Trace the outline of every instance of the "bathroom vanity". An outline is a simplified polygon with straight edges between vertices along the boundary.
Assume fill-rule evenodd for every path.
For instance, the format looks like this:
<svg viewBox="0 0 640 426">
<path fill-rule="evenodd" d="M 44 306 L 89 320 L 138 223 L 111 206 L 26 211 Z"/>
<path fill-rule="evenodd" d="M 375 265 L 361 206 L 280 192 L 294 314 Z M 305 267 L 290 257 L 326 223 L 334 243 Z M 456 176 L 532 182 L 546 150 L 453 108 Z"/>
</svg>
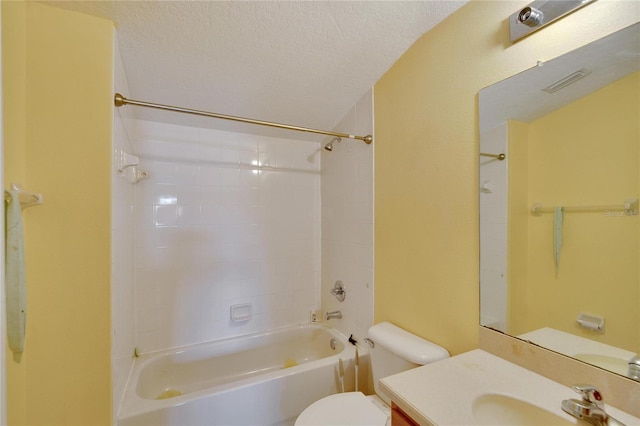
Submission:
<svg viewBox="0 0 640 426">
<path fill-rule="evenodd" d="M 531 68 L 479 91 L 480 176 L 480 349 L 382 380 L 382 387 L 393 396 L 393 402 L 417 424 L 438 425 L 588 425 L 562 409 L 578 414 L 574 401 L 588 400 L 589 416 L 602 413 L 598 396 L 603 395 L 605 413 L 626 425 L 640 425 L 640 384 L 627 366 L 638 350 L 638 238 L 637 123 L 637 86 L 640 70 L 638 61 L 625 60 L 631 54 L 638 56 L 639 22 L 551 60 L 541 61 Z M 630 137 L 613 135 L 609 130 L 630 127 Z M 612 270 L 619 274 L 606 285 L 595 277 L 610 276 Z M 627 186 L 601 178 L 618 176 Z M 581 158 L 598 160 L 593 165 L 577 160 Z M 602 247 L 614 247 L 606 252 L 611 258 L 604 259 Z M 628 165 L 629 179 L 624 174 L 622 164 Z"/>
<path fill-rule="evenodd" d="M 533 67 L 481 90 L 478 96 L 479 105 L 480 315 L 480 349 L 382 379 L 379 386 L 393 401 L 392 425 L 587 425 L 576 417 L 607 415 L 628 426 L 640 426 L 640 383 L 627 365 L 638 353 L 638 296 L 640 292 L 638 266 L 638 190 L 637 86 L 640 76 L 640 62 L 628 58 L 638 58 L 640 23 L 635 24 L 551 60 L 540 61 Z"/>
<path fill-rule="evenodd" d="M 392 402 L 391 411 L 391 424 L 394 426 L 418 426 L 419 424 L 399 407 L 399 406 Z"/>
<path fill-rule="evenodd" d="M 572 389 L 480 349 L 382 379 L 380 383 L 383 390 L 389 393 L 395 406 L 392 421 L 392 426 L 417 425 L 493 425 L 497 424 L 560 425 L 574 425 L 585 424 L 561 410 L 562 400 L 581 398 Z M 628 426 L 640 425 L 640 418 L 632 415 L 607 404 L 607 394 L 603 391 L 606 413 Z"/>
</svg>

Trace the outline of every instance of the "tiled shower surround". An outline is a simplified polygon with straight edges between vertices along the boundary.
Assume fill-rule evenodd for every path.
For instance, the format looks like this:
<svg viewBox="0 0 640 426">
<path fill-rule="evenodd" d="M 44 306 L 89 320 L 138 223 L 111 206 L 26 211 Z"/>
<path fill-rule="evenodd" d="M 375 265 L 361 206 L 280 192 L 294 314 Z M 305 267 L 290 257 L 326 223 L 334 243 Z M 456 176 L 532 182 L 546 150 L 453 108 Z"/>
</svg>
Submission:
<svg viewBox="0 0 640 426">
<path fill-rule="evenodd" d="M 373 242 L 373 202 L 374 198 L 373 173 L 374 144 L 368 145 L 356 140 L 343 139 L 340 143 L 336 144 L 332 152 L 322 151 L 322 265 L 321 280 L 322 308 L 326 311 L 340 310 L 344 317 L 339 320 L 331 320 L 331 324 L 348 337 L 351 333 L 356 340 L 365 339 L 368 329 L 373 323 L 373 303 L 374 299 L 373 264 L 374 249 Z M 337 131 L 362 135 L 370 134 L 374 127 L 373 118 L 373 94 L 371 89 L 343 118 L 336 127 Z M 337 280 L 341 280 L 346 288 L 346 298 L 342 303 L 329 293 Z"/>
<path fill-rule="evenodd" d="M 133 135 L 133 110 L 118 108 L 114 113 L 114 119 L 112 193 L 112 234 L 111 255 L 112 263 L 111 286 L 112 328 L 113 412 L 115 418 L 126 385 L 126 381 L 133 364 L 133 353 L 135 345 L 134 241 L 132 237 L 134 233 L 134 187 L 118 174 L 117 153 L 123 151 L 129 153 L 133 152 L 130 135 Z M 114 40 L 114 89 L 123 93 L 129 93 L 123 65 L 119 52 L 117 40 Z"/>
<path fill-rule="evenodd" d="M 150 177 L 135 185 L 135 220 L 136 344 L 139 351 L 144 352 L 191 344 L 283 326 L 309 322 L 309 310 L 320 308 L 320 143 L 291 140 L 141 121 L 137 121 L 133 143 L 136 155 L 140 156 L 140 169 L 147 171 Z M 252 305 L 252 319 L 236 323 L 230 319 L 230 306 L 245 303 Z"/>
</svg>

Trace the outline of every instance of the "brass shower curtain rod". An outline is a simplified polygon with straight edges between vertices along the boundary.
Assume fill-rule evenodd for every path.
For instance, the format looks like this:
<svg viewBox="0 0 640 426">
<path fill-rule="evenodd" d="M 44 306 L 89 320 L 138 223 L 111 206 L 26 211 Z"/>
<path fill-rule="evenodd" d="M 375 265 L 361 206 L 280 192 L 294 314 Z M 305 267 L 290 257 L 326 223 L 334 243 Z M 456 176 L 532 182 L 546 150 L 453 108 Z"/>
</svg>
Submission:
<svg viewBox="0 0 640 426">
<path fill-rule="evenodd" d="M 480 156 L 494 158 L 500 161 L 504 160 L 506 157 L 507 156 L 503 153 L 498 154 L 486 153 L 480 152 L 479 154 Z"/>
<path fill-rule="evenodd" d="M 264 121 L 209 112 L 179 107 L 152 103 L 138 100 L 128 99 L 117 92 L 114 96 L 114 103 L 117 108 L 126 105 L 132 105 L 152 108 L 201 116 L 235 121 L 252 124 L 272 127 L 298 131 L 352 139 L 364 141 L 367 144 L 371 144 L 373 139 L 371 135 L 363 136 L 359 136 L 337 132 L 328 131 Z"/>
</svg>

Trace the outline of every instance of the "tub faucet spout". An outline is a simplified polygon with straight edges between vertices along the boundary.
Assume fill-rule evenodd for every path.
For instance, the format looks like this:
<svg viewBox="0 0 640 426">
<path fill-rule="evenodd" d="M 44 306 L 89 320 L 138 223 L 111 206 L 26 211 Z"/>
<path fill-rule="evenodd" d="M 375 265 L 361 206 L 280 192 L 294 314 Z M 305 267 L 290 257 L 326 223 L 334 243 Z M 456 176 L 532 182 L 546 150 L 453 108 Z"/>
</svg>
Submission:
<svg viewBox="0 0 640 426">
<path fill-rule="evenodd" d="M 342 314 L 341 311 L 337 310 L 338 311 L 326 312 L 325 316 L 325 320 L 336 319 L 340 319 L 342 318 Z"/>
</svg>

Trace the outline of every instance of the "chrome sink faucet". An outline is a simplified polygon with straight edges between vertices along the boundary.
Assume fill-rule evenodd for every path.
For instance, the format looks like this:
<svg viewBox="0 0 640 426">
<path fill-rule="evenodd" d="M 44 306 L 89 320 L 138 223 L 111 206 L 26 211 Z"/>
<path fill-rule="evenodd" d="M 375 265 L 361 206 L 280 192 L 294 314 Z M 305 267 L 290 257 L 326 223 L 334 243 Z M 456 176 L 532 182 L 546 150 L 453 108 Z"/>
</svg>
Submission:
<svg viewBox="0 0 640 426">
<path fill-rule="evenodd" d="M 326 312 L 325 316 L 325 320 L 336 319 L 340 319 L 342 318 L 342 314 L 341 311 L 337 310 L 338 311 Z"/>
<path fill-rule="evenodd" d="M 582 396 L 582 400 L 572 399 L 562 400 L 562 410 L 579 419 L 583 420 L 596 426 L 625 426 L 624 424 L 610 416 L 605 411 L 604 404 L 602 396 L 598 389 L 590 385 L 581 384 L 572 386 L 573 390 Z"/>
</svg>

